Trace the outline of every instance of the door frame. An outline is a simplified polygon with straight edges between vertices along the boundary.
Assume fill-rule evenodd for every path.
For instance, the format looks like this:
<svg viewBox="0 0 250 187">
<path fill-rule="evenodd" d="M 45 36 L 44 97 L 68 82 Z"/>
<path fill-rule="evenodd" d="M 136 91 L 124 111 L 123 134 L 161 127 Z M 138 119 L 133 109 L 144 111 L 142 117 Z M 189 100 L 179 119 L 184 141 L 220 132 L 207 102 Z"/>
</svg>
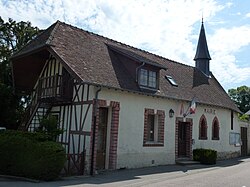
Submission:
<svg viewBox="0 0 250 187">
<path fill-rule="evenodd" d="M 184 119 L 183 117 L 178 117 L 176 118 L 175 133 L 175 156 L 177 160 L 179 157 L 179 149 L 178 151 L 179 143 L 179 123 L 186 123 L 187 126 L 186 131 L 186 157 L 191 159 L 192 157 L 192 133 L 193 119 L 189 118 Z"/>
<path fill-rule="evenodd" d="M 94 175 L 96 171 L 96 162 L 97 146 L 97 142 L 98 141 L 93 141 L 93 137 L 95 137 L 95 140 L 97 139 L 98 128 L 99 120 L 99 108 L 102 107 L 107 107 L 109 108 L 108 115 L 108 122 L 107 137 L 110 137 L 107 139 L 106 146 L 106 152 L 105 169 L 112 169 L 110 170 L 116 169 L 117 162 L 117 158 L 118 138 L 119 121 L 120 109 L 120 102 L 114 101 L 110 101 L 100 99 L 96 100 L 95 99 L 93 106 L 97 105 L 97 113 L 96 120 L 94 120 L 94 115 L 92 115 L 91 139 L 90 146 L 91 144 L 90 151 L 93 155 L 91 155 L 90 162 L 90 168 L 93 168 L 93 171 L 91 171 L 92 175 Z M 93 109 L 93 114 L 94 114 L 94 110 Z M 93 157 L 93 161 L 92 163 L 92 159 Z M 93 154 L 92 152 L 93 149 Z"/>
</svg>

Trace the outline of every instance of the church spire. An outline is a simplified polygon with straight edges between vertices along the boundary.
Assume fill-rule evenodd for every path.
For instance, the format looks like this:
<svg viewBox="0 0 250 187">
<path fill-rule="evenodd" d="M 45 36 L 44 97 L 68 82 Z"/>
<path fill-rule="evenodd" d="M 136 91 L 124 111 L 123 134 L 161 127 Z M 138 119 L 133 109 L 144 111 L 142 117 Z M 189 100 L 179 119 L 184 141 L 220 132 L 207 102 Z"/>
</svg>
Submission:
<svg viewBox="0 0 250 187">
<path fill-rule="evenodd" d="M 196 54 L 194 58 L 194 59 L 196 62 L 196 68 L 200 69 L 202 72 L 208 76 L 209 76 L 210 72 L 209 67 L 209 62 L 211 59 L 208 48 L 206 38 L 204 26 L 203 22 L 203 18 L 202 17 L 202 21 L 200 33 L 197 47 Z"/>
</svg>

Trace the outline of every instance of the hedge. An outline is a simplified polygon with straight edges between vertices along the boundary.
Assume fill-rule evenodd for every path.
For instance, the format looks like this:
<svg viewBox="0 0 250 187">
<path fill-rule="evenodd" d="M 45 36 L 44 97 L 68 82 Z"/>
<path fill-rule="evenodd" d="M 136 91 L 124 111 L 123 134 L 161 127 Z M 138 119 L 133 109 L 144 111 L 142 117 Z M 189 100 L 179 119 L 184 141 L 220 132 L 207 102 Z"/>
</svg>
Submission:
<svg viewBox="0 0 250 187">
<path fill-rule="evenodd" d="M 17 176 L 31 178 L 41 180 L 47 180 L 45 181 L 56 179 L 59 175 L 63 167 L 66 160 L 65 151 L 63 147 L 58 143 L 52 141 L 48 141 L 47 136 L 43 134 L 39 133 L 33 133 L 14 131 L 2 131 L 0 134 L 0 174 Z"/>
<path fill-rule="evenodd" d="M 199 161 L 203 164 L 216 164 L 217 155 L 217 151 L 210 149 L 194 149 L 193 152 L 193 160 L 195 161 Z"/>
</svg>

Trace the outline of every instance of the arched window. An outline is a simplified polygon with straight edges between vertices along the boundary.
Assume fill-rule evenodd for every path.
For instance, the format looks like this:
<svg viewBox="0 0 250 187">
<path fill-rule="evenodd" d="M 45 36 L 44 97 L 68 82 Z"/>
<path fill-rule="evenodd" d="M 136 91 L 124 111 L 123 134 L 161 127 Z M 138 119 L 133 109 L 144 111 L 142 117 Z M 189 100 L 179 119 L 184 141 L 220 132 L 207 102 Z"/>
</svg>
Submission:
<svg viewBox="0 0 250 187">
<path fill-rule="evenodd" d="M 199 126 L 199 139 L 204 140 L 208 139 L 207 138 L 207 123 L 206 119 L 204 115 L 202 115 L 200 119 Z"/>
<path fill-rule="evenodd" d="M 212 125 L 212 140 L 219 140 L 219 122 L 217 117 L 216 116 L 213 120 Z"/>
</svg>

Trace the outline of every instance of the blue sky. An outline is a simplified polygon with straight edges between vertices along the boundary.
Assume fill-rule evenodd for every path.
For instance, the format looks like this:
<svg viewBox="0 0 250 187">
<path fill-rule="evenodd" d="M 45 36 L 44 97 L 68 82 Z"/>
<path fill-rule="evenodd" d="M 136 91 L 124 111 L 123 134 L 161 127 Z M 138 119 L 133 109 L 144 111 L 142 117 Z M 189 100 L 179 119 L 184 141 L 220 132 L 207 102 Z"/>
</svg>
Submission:
<svg viewBox="0 0 250 187">
<path fill-rule="evenodd" d="M 195 64 L 193 60 L 195 53 L 201 22 L 202 15 L 203 15 L 209 50 L 212 58 L 210 62 L 210 69 L 222 85 L 226 91 L 230 88 L 234 88 L 244 85 L 250 86 L 250 1 L 228 0 L 230 1 L 220 0 L 128 0 L 124 1 L 110 0 L 5 0 L 0 0 L 0 16 L 6 21 L 9 17 L 19 21 L 30 21 L 32 25 L 44 29 L 59 20 L 78 27 L 110 38 L 151 52 L 181 63 L 193 66 Z"/>
</svg>

